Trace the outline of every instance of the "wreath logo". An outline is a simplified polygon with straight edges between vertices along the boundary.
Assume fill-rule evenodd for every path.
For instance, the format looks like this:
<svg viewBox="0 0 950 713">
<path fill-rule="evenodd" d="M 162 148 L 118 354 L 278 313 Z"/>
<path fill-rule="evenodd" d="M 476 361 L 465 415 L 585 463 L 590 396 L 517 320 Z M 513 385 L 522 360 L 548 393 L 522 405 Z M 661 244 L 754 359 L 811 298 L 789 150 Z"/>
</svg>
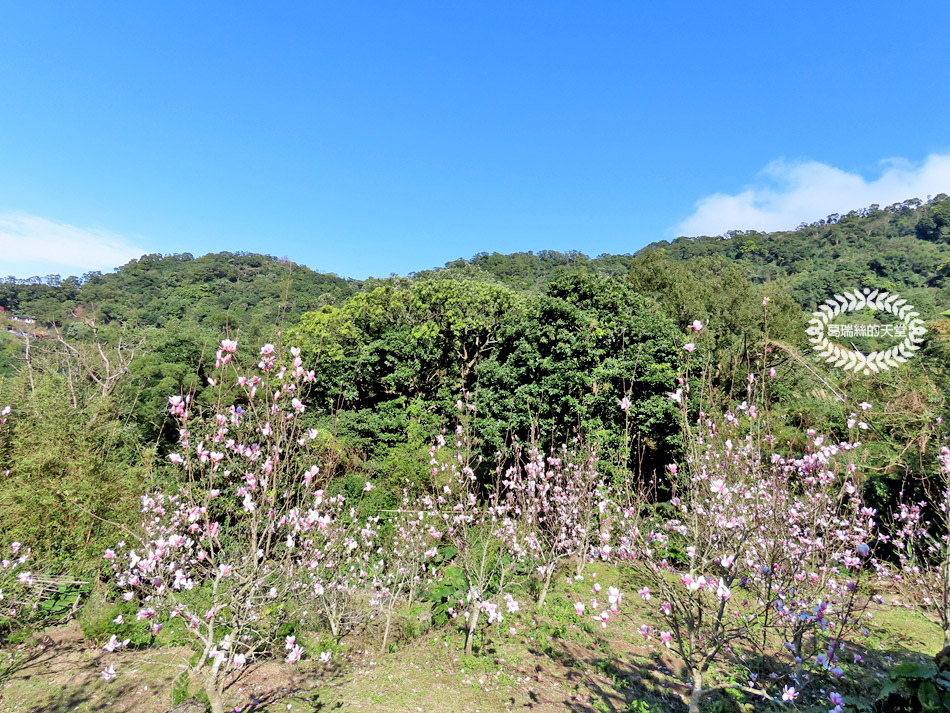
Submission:
<svg viewBox="0 0 950 713">
<path fill-rule="evenodd" d="M 920 349 L 926 331 L 917 311 L 897 294 L 867 288 L 837 294 L 820 306 L 809 321 L 810 327 L 806 330 L 814 350 L 819 351 L 826 363 L 834 362 L 833 366 L 867 375 L 895 368 L 914 356 L 915 352 Z M 830 341 L 826 336 L 826 326 L 839 315 L 858 311 L 865 308 L 892 314 L 900 319 L 907 335 L 903 341 L 884 351 L 874 351 L 866 355 L 860 351 L 843 347 Z"/>
</svg>

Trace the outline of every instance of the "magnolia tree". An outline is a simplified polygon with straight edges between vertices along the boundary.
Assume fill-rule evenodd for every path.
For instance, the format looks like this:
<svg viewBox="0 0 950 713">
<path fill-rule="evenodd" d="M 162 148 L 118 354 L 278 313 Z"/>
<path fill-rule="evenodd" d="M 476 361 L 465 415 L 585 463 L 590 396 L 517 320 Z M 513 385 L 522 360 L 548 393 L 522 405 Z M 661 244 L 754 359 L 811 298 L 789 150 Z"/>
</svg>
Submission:
<svg viewBox="0 0 950 713">
<path fill-rule="evenodd" d="M 0 556 L 0 641 L 6 632 L 18 627 L 38 607 L 42 594 L 42 582 L 31 569 L 31 551 L 17 542 L 12 542 Z"/>
<path fill-rule="evenodd" d="M 564 444 L 558 452 L 546 456 L 536 447 L 531 448 L 523 460 L 521 451 L 516 451 L 516 463 L 505 471 L 502 482 L 508 515 L 519 522 L 519 534 L 532 559 L 538 564 L 537 570 L 541 578 L 541 587 L 537 602 L 539 608 L 543 606 L 556 568 L 560 562 L 568 558 L 576 558 L 581 568 L 594 542 L 600 541 L 599 521 L 609 506 L 608 487 L 597 469 L 598 459 L 594 450 L 572 451 Z"/>
<path fill-rule="evenodd" d="M 431 473 L 440 489 L 428 502 L 439 521 L 442 532 L 436 533 L 449 547 L 453 567 L 459 570 L 466 586 L 465 596 L 454 601 L 448 613 L 455 617 L 461 611 L 466 623 L 465 654 L 471 656 L 475 637 L 482 612 L 486 614 L 488 625 L 504 621 L 504 607 L 510 613 L 518 611 L 521 605 L 504 589 L 512 583 L 512 578 L 529 553 L 518 521 L 509 505 L 502 501 L 497 486 L 501 476 L 500 469 L 494 469 L 495 481 L 488 488 L 479 482 L 473 466 L 481 465 L 481 458 L 472 458 L 469 438 L 463 425 L 458 425 L 454 435 L 455 454 L 449 455 L 445 436 L 441 434 L 430 450 Z"/>
<path fill-rule="evenodd" d="M 842 637 L 860 627 L 867 600 L 860 591 L 875 525 L 873 512 L 862 505 L 849 443 L 830 445 L 811 432 L 807 452 L 797 457 L 780 455 L 762 427 L 756 408 L 744 402 L 735 413 L 727 412 L 719 423 L 702 414 L 698 425 L 684 427 L 685 463 L 668 468 L 674 495 L 668 509 L 649 510 L 636 501 L 625 511 L 625 531 L 618 552 L 645 585 L 640 596 L 656 603 L 662 626 L 658 632 L 644 626 L 643 635 L 656 638 L 683 660 L 692 688 L 689 709 L 696 712 L 706 690 L 703 679 L 712 664 L 727 656 L 738 661 L 739 649 L 770 656 L 786 654 L 791 664 L 782 694 L 786 700 L 797 697 L 810 676 L 807 669 L 822 668 L 839 677 L 844 674 L 839 662 Z M 761 686 L 753 672 L 748 690 L 769 698 L 773 693 Z M 687 396 L 682 388 L 670 396 L 684 404 L 684 420 Z"/>
<path fill-rule="evenodd" d="M 412 498 L 408 489 L 403 494 L 402 507 L 392 518 L 392 537 L 380 562 L 381 572 L 377 575 L 378 601 L 385 622 L 381 650 L 385 652 L 389 637 L 394 613 L 401 600 L 410 606 L 413 599 L 425 585 L 430 584 L 436 571 L 435 564 L 440 559 L 439 548 L 443 538 L 442 521 L 431 495 Z"/>
<path fill-rule="evenodd" d="M 255 658 L 279 652 L 289 664 L 299 660 L 304 650 L 294 637 L 283 638 L 280 627 L 315 614 L 339 637 L 350 623 L 353 603 L 370 577 L 376 532 L 375 521 L 362 519 L 342 495 L 329 497 L 321 486 L 320 466 L 316 465 L 316 431 L 304 429 L 299 420 L 305 409 L 300 393 L 313 374 L 304 370 L 297 348 L 284 353 L 269 344 L 261 348 L 255 367 L 247 373 L 235 363 L 236 341 L 224 340 L 217 354 L 212 385 L 218 392 L 211 417 L 198 416 L 188 396 L 171 396 L 169 411 L 179 424 L 179 451 L 170 455 L 176 483 L 167 490 L 142 496 L 143 521 L 135 537 L 106 552 L 125 600 L 139 602 L 137 617 L 157 633 L 169 619 L 180 617 L 198 655 L 193 670 L 202 676 L 214 712 L 224 711 L 224 691 L 236 672 Z"/>
<path fill-rule="evenodd" d="M 934 616 L 940 624 L 944 634 L 944 646 L 950 646 L 950 542 L 947 537 L 950 532 L 950 448 L 943 446 L 938 457 L 938 477 L 925 484 L 929 500 L 912 503 L 900 503 L 894 517 L 893 543 L 900 567 L 881 565 L 881 574 L 902 592 L 906 605 L 912 602 Z"/>
</svg>

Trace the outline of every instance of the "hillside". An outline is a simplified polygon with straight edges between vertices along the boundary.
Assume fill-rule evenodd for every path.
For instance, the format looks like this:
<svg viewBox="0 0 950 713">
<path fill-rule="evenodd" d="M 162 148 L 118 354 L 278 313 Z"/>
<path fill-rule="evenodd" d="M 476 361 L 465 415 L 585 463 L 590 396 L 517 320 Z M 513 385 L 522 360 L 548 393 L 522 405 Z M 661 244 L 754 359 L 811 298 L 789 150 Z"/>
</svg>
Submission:
<svg viewBox="0 0 950 713">
<path fill-rule="evenodd" d="M 658 253 L 669 260 L 688 262 L 699 259 L 718 259 L 737 266 L 752 282 L 779 282 L 808 311 L 834 293 L 861 286 L 901 292 L 921 310 L 937 314 L 950 306 L 950 200 L 942 194 L 925 203 L 916 199 L 885 207 L 874 206 L 825 219 L 788 232 L 733 231 L 724 236 L 681 237 L 654 242 L 633 254 L 589 256 L 579 251 L 551 251 L 480 254 L 409 274 L 411 279 L 427 279 L 443 273 L 462 274 L 500 283 L 525 293 L 541 290 L 555 274 L 581 270 L 604 276 L 624 276 L 649 254 Z M 189 320 L 218 327 L 254 319 L 275 321 L 280 313 L 292 318 L 326 304 L 338 304 L 358 291 L 384 285 L 391 277 L 359 281 L 313 271 L 306 267 L 262 254 L 221 252 L 196 258 L 189 254 L 142 256 L 108 274 L 88 273 L 81 277 L 40 276 L 0 279 L 0 304 L 9 312 L 28 313 L 48 322 L 61 322 L 76 314 L 106 322 L 116 320 L 135 325 L 163 326 L 171 320 Z"/>
<path fill-rule="evenodd" d="M 189 254 L 147 255 L 126 264 L 107 274 L 88 273 L 81 278 L 52 276 L 23 279 L 8 278 L 0 283 L 0 305 L 10 312 L 29 314 L 45 322 L 61 324 L 73 317 L 82 317 L 102 323 L 121 322 L 131 326 L 165 326 L 173 321 L 188 321 L 218 329 L 227 324 L 240 326 L 250 322 L 276 323 L 282 317 L 295 318 L 305 311 L 340 302 L 358 289 L 359 283 L 330 274 L 322 274 L 284 260 L 262 254 L 221 252 L 196 258 Z"/>
<path fill-rule="evenodd" d="M 787 284 L 793 298 L 809 311 L 833 294 L 858 287 L 899 291 L 919 308 L 941 311 L 950 306 L 947 278 L 950 274 L 950 200 L 943 194 L 926 203 L 915 199 L 883 208 L 876 205 L 844 215 L 834 214 L 823 220 L 788 231 L 773 232 L 735 231 L 725 236 L 707 237 L 679 237 L 671 242 L 660 241 L 643 248 L 637 256 L 658 252 L 671 259 L 688 262 L 700 258 L 720 258 L 740 266 L 748 278 L 757 281 L 779 281 Z"/>
</svg>

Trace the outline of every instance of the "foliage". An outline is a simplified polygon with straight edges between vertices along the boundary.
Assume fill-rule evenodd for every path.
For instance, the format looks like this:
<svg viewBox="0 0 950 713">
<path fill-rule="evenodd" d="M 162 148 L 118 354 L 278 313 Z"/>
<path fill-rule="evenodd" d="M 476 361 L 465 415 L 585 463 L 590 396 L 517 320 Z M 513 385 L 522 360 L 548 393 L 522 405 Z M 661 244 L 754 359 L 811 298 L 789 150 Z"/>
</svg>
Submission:
<svg viewBox="0 0 950 713">
<path fill-rule="evenodd" d="M 950 250 L 942 240 L 943 220 L 948 210 L 947 196 L 939 195 L 926 204 L 914 199 L 882 208 L 877 205 L 845 215 L 833 215 L 810 225 L 802 225 L 797 230 L 768 233 L 733 231 L 723 236 L 694 238 L 681 236 L 671 242 L 661 241 L 644 248 L 638 255 L 660 250 L 669 259 L 690 262 L 695 258 L 718 257 L 742 267 L 747 277 L 756 282 L 786 280 L 796 301 L 810 312 L 831 295 L 857 287 L 877 288 L 900 292 L 918 307 L 927 302 L 916 298 L 926 287 L 938 286 L 938 274 L 950 255 Z M 947 303 L 947 295 L 941 292 L 940 301 Z"/>
<path fill-rule="evenodd" d="M 470 383 L 473 369 L 497 344 L 499 323 L 518 303 L 517 295 L 509 289 L 489 282 L 470 279 L 445 278 L 391 281 L 370 291 L 357 294 L 338 308 L 330 306 L 303 315 L 297 328 L 291 331 L 290 338 L 301 345 L 308 360 L 315 364 L 314 400 L 318 406 L 334 408 L 370 407 L 395 400 L 421 399 L 430 408 L 452 403 Z"/>
<path fill-rule="evenodd" d="M 189 254 L 147 255 L 131 261 L 110 274 L 89 273 L 79 278 L 71 277 L 64 280 L 55 275 L 18 280 L 10 276 L 0 284 L 0 305 L 8 311 L 32 315 L 46 322 L 60 324 L 74 315 L 103 324 L 121 322 L 131 325 L 164 327 L 176 322 L 195 323 L 215 332 L 235 324 L 254 331 L 275 324 L 283 314 L 295 316 L 323 304 L 332 304 L 353 293 L 356 284 L 331 274 L 322 274 L 274 257 L 251 253 L 224 252 L 196 258 Z"/>
<path fill-rule="evenodd" d="M 479 369 L 477 434 L 493 450 L 501 450 L 514 439 L 554 445 L 579 435 L 598 445 L 605 461 L 621 455 L 630 458 L 623 468 L 640 463 L 647 473 L 662 463 L 676 439 L 675 412 L 665 395 L 681 360 L 680 346 L 687 341 L 652 301 L 640 295 L 624 281 L 581 273 L 563 276 L 550 284 L 544 294 L 533 299 L 523 315 L 515 315 L 505 323 L 498 350 Z M 617 402 L 625 398 L 632 404 L 627 412 L 616 409 Z M 633 449 L 628 449 L 628 424 L 632 429 Z"/>
<path fill-rule="evenodd" d="M 55 363 L 45 364 L 38 358 L 31 374 L 0 382 L 0 398 L 17 404 L 15 419 L 11 421 L 6 438 L 0 437 L 0 456 L 9 466 L 0 482 L 0 529 L 9 539 L 28 543 L 51 565 L 56 561 L 76 573 L 84 573 L 113 538 L 116 525 L 131 524 L 136 507 L 136 489 L 149 480 L 151 468 L 150 449 L 141 445 L 112 411 L 108 400 L 94 393 L 87 399 L 73 401 L 67 377 Z"/>
<path fill-rule="evenodd" d="M 875 710 L 884 713 L 934 713 L 950 710 L 950 672 L 929 662 L 906 661 L 896 665 L 889 671 L 888 680 L 881 689 L 875 704 Z"/>
</svg>

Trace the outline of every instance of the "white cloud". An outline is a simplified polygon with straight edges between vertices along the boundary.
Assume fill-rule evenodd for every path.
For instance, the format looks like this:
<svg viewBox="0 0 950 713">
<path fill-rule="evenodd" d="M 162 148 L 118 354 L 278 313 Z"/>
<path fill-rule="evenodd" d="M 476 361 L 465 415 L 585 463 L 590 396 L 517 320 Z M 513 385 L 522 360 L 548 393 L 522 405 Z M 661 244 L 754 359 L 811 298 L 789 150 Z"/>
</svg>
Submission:
<svg viewBox="0 0 950 713">
<path fill-rule="evenodd" d="M 843 214 L 875 204 L 885 206 L 913 198 L 924 200 L 929 196 L 950 192 L 950 155 L 933 154 L 917 166 L 902 158 L 882 160 L 880 176 L 871 180 L 816 161 L 788 162 L 780 159 L 772 162 L 759 174 L 756 182 L 735 195 L 713 194 L 698 201 L 694 213 L 675 228 L 676 235 L 720 235 L 731 229 L 769 231 L 793 229 L 803 222 L 810 223 L 834 213 Z"/>
<path fill-rule="evenodd" d="M 147 252 L 123 237 L 105 230 L 82 228 L 23 213 L 0 213 L 0 277 L 12 274 L 21 277 L 51 274 L 76 274 L 96 270 L 107 272 Z"/>
</svg>

